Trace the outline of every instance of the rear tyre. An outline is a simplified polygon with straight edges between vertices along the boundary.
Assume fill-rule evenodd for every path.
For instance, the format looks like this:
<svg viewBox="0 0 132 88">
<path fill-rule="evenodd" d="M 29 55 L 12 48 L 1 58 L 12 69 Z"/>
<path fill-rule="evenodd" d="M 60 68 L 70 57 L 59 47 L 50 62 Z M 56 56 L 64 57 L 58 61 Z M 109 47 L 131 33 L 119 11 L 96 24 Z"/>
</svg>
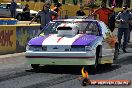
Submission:
<svg viewBox="0 0 132 88">
<path fill-rule="evenodd" d="M 40 65 L 38 64 L 31 64 L 31 67 L 35 70 L 37 70 L 38 69 Z"/>
</svg>

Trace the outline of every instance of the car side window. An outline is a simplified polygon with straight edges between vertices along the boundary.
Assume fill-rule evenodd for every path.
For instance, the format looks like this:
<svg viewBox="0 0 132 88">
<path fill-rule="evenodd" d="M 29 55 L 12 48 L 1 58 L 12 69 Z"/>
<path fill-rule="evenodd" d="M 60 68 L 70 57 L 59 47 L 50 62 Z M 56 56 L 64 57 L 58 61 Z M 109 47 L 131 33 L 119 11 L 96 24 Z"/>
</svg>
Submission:
<svg viewBox="0 0 132 88">
<path fill-rule="evenodd" d="M 111 33 L 108 27 L 105 23 L 101 22 L 100 21 L 100 26 L 102 30 L 102 32 L 104 39 L 108 36 L 112 34 Z"/>
<path fill-rule="evenodd" d="M 86 33 L 89 33 L 93 35 L 98 35 L 99 34 L 99 30 L 97 25 L 96 22 L 91 22 L 89 23 L 88 23 L 85 29 Z"/>
<path fill-rule="evenodd" d="M 6 9 L 7 7 L 7 5 L 5 4 L 1 4 L 0 7 L 2 9 Z"/>
</svg>

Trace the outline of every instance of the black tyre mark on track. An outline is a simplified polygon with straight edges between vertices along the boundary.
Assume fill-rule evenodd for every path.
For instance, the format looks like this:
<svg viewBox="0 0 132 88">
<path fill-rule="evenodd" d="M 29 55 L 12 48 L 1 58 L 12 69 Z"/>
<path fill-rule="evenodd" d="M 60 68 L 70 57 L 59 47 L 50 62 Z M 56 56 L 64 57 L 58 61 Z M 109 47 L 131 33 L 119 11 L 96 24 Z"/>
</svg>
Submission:
<svg viewBox="0 0 132 88">
<path fill-rule="evenodd" d="M 29 75 L 34 74 L 36 74 L 32 72 L 20 71 L 21 72 L 17 72 L 6 75 L 0 77 L 0 82 L 4 81 L 15 78 Z"/>
<path fill-rule="evenodd" d="M 72 80 L 77 78 L 79 76 L 75 75 L 67 75 L 59 77 L 49 80 L 36 84 L 25 87 L 22 88 L 44 88 L 52 86 L 57 84 L 64 83 L 64 82 Z"/>
</svg>

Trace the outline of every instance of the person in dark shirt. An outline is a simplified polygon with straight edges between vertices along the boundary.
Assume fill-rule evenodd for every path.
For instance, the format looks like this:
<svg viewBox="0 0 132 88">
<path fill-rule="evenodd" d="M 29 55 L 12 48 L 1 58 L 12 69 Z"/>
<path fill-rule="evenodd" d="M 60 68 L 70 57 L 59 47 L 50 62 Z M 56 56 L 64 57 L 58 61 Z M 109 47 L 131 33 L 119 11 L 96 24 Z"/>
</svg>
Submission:
<svg viewBox="0 0 132 88">
<path fill-rule="evenodd" d="M 132 18 L 132 13 L 126 9 L 128 8 L 127 5 L 124 5 L 122 9 L 123 9 L 121 12 L 120 11 L 116 17 L 116 21 L 118 24 L 118 36 L 119 48 L 120 50 L 122 41 L 121 42 L 122 39 L 123 34 L 124 36 L 123 46 L 122 49 L 125 54 L 127 52 L 126 49 L 128 41 L 129 33 L 129 31 L 130 33 L 129 28 Z"/>
<path fill-rule="evenodd" d="M 13 0 L 12 1 L 10 7 L 11 17 L 15 18 L 16 16 L 15 17 L 16 13 L 17 3 Z"/>
<path fill-rule="evenodd" d="M 115 15 L 114 6 L 112 6 L 113 13 L 111 14 L 109 20 L 108 25 L 112 33 L 114 31 L 115 27 L 115 23 L 116 19 L 115 21 Z"/>
<path fill-rule="evenodd" d="M 83 10 L 83 6 L 80 6 L 80 10 L 76 12 L 76 16 L 85 16 L 86 15 Z"/>
<path fill-rule="evenodd" d="M 52 22 L 52 15 L 54 15 L 56 19 L 58 16 L 57 12 L 53 11 L 50 9 L 51 3 L 47 2 L 43 5 L 43 9 L 40 11 L 38 13 L 31 21 L 29 24 L 29 25 L 34 21 L 39 18 L 40 18 L 40 22 L 41 26 L 40 24 L 40 30 L 42 30 L 51 20 Z"/>
<path fill-rule="evenodd" d="M 28 21 L 30 20 L 30 11 L 29 6 L 30 5 L 26 4 L 24 9 L 23 10 L 23 20 Z"/>
<path fill-rule="evenodd" d="M 130 23 L 129 26 L 129 30 L 128 39 L 128 43 L 132 43 L 130 41 L 130 36 L 132 29 L 132 23 Z M 130 11 L 132 14 L 132 9 Z"/>
</svg>

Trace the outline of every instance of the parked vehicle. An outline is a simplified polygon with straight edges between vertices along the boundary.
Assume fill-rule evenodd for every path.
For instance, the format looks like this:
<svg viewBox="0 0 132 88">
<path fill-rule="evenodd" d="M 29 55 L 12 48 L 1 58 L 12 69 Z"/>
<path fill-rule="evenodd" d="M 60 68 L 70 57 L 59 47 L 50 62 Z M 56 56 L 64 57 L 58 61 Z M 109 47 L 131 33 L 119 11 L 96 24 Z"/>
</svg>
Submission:
<svg viewBox="0 0 132 88">
<path fill-rule="evenodd" d="M 0 17 L 11 17 L 10 8 L 9 10 L 11 3 L 0 3 Z M 16 19 L 21 20 L 22 20 L 22 16 L 23 8 L 24 6 L 19 3 L 17 3 L 16 15 Z M 30 15 L 31 19 L 32 18 L 39 12 L 32 10 L 30 10 L 31 17 Z"/>
</svg>

